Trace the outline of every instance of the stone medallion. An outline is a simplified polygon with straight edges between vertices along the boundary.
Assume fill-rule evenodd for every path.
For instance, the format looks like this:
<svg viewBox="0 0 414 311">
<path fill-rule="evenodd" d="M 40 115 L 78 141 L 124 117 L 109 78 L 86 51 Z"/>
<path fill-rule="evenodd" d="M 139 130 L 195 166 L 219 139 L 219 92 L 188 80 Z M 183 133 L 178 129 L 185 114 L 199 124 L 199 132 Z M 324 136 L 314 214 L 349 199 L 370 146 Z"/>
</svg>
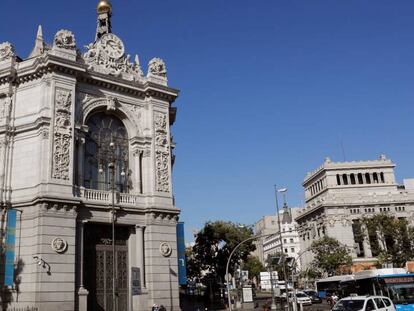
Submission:
<svg viewBox="0 0 414 311">
<path fill-rule="evenodd" d="M 61 238 L 57 237 L 53 239 L 51 243 L 51 246 L 54 251 L 58 253 L 62 253 L 66 251 L 67 247 L 68 246 L 66 241 Z"/>
<path fill-rule="evenodd" d="M 159 249 L 161 254 L 165 257 L 169 257 L 171 255 L 172 251 L 171 245 L 170 244 L 166 242 L 162 242 L 160 245 Z"/>
</svg>

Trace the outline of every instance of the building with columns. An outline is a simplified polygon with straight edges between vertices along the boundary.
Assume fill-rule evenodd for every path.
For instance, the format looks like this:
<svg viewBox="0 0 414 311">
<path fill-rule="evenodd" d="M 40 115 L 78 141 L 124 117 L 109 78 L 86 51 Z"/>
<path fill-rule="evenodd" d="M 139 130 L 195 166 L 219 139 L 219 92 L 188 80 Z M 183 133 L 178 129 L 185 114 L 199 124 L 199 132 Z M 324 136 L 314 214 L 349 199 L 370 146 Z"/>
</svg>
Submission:
<svg viewBox="0 0 414 311">
<path fill-rule="evenodd" d="M 176 227 L 180 211 L 174 204 L 172 183 L 173 149 L 171 127 L 175 121 L 176 109 L 172 105 L 179 91 L 168 86 L 166 65 L 161 58 L 152 58 L 145 74 L 137 55 L 132 62 L 121 39 L 112 32 L 111 21 L 112 5 L 104 0 L 97 5 L 97 29 L 85 51 L 81 52 L 74 34 L 68 30 L 60 30 L 56 34 L 51 45 L 45 43 L 40 26 L 31 55 L 25 59 L 18 57 L 9 41 L 0 43 L 0 168 L 1 246 L 8 251 L 1 257 L 0 280 L 2 285 L 1 304 L 9 310 L 55 311 L 60 310 L 113 310 L 122 311 L 149 310 L 154 303 L 166 306 L 168 310 L 179 310 Z"/>
<path fill-rule="evenodd" d="M 354 264 L 354 269 L 359 270 L 376 262 L 376 255 L 373 251 L 369 240 L 365 237 L 362 241 L 355 238 L 356 227 L 361 225 L 360 220 L 364 217 L 368 217 L 382 213 L 401 218 L 405 218 L 414 225 L 414 193 L 413 180 L 409 179 L 405 180 L 403 185 L 397 184 L 394 172 L 395 164 L 389 159 L 382 155 L 376 160 L 366 161 L 332 162 L 328 157 L 323 164 L 305 177 L 303 184 L 305 191 L 305 207 L 300 209 L 295 219 L 298 225 L 298 231 L 303 254 L 302 259 L 303 268 L 308 267 L 313 258 L 312 253 L 306 250 L 311 246 L 312 242 L 326 235 L 334 238 L 349 248 Z"/>
</svg>

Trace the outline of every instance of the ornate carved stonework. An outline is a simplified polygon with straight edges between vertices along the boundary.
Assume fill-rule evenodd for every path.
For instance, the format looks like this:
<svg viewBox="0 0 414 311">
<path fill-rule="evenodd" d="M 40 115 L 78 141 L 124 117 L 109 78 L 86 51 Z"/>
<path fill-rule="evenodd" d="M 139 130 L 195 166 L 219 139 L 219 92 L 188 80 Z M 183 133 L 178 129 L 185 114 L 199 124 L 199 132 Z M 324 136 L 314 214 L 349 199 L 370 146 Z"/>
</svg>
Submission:
<svg viewBox="0 0 414 311">
<path fill-rule="evenodd" d="M 57 237 L 53 239 L 51 243 L 51 248 L 57 253 L 62 253 L 66 251 L 68 245 L 66 241 L 61 238 Z"/>
<path fill-rule="evenodd" d="M 72 96 L 70 90 L 56 89 L 55 104 L 54 140 L 53 161 L 52 177 L 58 179 L 69 180 L 70 155 L 70 146 L 72 137 L 71 114 L 71 110 Z"/>
<path fill-rule="evenodd" d="M 155 113 L 154 119 L 155 137 L 155 146 L 156 176 L 156 191 L 163 192 L 170 192 L 169 168 L 170 158 L 170 152 L 169 145 L 167 137 L 167 118 L 166 114 L 159 113 Z"/>
<path fill-rule="evenodd" d="M 2 62 L 10 59 L 15 57 L 15 52 L 14 48 L 12 44 L 8 42 L 2 42 L 4 43 L 0 43 L 0 62 Z"/>
<path fill-rule="evenodd" d="M 169 257 L 170 256 L 172 252 L 172 248 L 170 244 L 167 242 L 162 242 L 160 245 L 159 249 L 161 254 L 165 257 Z"/>
<path fill-rule="evenodd" d="M 11 97 L 7 96 L 6 97 L 0 98 L 0 125 L 3 125 L 6 119 L 10 116 L 10 112 L 12 103 L 12 101 Z"/>
<path fill-rule="evenodd" d="M 148 74 L 164 78 L 166 78 L 167 72 L 166 66 L 164 61 L 162 59 L 158 58 L 154 58 L 150 60 L 148 67 Z"/>
<path fill-rule="evenodd" d="M 63 30 L 58 31 L 55 36 L 54 39 L 54 47 L 62 48 L 64 49 L 75 50 L 76 48 L 76 41 L 74 36 L 72 32 L 68 30 Z"/>
<path fill-rule="evenodd" d="M 141 122 L 140 122 L 142 114 L 141 109 L 142 109 L 141 107 L 137 105 L 133 105 L 129 104 L 130 105 L 123 105 L 130 111 L 131 121 L 133 121 L 139 133 L 143 133 L 142 132 Z"/>
<path fill-rule="evenodd" d="M 139 62 L 138 56 L 135 57 L 135 62 L 133 65 L 130 61 L 130 55 L 125 55 L 123 42 L 115 35 L 111 33 L 104 35 L 97 41 L 86 46 L 88 50 L 83 56 L 85 63 L 89 65 L 89 70 L 93 70 L 102 73 L 116 76 L 120 76 L 125 79 L 132 81 L 141 81 L 143 78 L 143 74 Z"/>
<path fill-rule="evenodd" d="M 168 171 L 169 165 L 168 167 L 169 161 L 169 153 L 164 152 L 157 150 L 156 153 L 156 170 L 157 186 L 156 190 L 160 192 L 169 192 L 169 185 L 170 187 L 169 180 L 169 169 Z"/>
</svg>

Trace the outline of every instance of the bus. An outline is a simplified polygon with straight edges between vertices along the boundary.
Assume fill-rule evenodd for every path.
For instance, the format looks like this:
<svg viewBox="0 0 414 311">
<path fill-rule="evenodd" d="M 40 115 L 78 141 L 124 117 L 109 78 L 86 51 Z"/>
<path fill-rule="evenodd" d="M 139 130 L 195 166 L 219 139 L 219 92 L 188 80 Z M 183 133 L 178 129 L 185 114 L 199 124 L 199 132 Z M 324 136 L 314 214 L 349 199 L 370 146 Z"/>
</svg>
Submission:
<svg viewBox="0 0 414 311">
<path fill-rule="evenodd" d="M 339 294 L 341 289 L 341 283 L 346 281 L 353 280 L 354 276 L 352 275 L 341 275 L 337 276 L 333 276 L 323 279 L 316 281 L 316 291 L 317 291 L 320 298 L 326 298 L 335 293 Z"/>
<path fill-rule="evenodd" d="M 352 294 L 365 295 L 376 295 L 387 296 L 392 300 L 398 311 L 414 311 L 414 273 L 407 273 L 405 269 L 401 268 L 386 268 L 388 269 L 365 270 L 354 274 L 353 279 L 345 280 L 340 282 L 340 291 L 342 298 Z"/>
</svg>

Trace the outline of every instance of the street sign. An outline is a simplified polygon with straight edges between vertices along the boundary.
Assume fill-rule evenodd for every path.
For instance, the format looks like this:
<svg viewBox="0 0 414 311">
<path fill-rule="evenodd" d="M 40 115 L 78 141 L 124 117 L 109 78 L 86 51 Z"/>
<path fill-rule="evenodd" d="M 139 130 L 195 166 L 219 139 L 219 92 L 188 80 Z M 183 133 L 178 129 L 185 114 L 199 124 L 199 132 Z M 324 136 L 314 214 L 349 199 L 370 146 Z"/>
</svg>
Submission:
<svg viewBox="0 0 414 311">
<path fill-rule="evenodd" d="M 140 268 L 136 267 L 132 267 L 131 270 L 131 292 L 132 296 L 135 296 L 140 294 L 141 292 L 141 285 Z"/>
<path fill-rule="evenodd" d="M 253 298 L 252 289 L 251 287 L 243 287 L 242 291 L 243 297 L 243 302 L 253 302 Z"/>
</svg>

